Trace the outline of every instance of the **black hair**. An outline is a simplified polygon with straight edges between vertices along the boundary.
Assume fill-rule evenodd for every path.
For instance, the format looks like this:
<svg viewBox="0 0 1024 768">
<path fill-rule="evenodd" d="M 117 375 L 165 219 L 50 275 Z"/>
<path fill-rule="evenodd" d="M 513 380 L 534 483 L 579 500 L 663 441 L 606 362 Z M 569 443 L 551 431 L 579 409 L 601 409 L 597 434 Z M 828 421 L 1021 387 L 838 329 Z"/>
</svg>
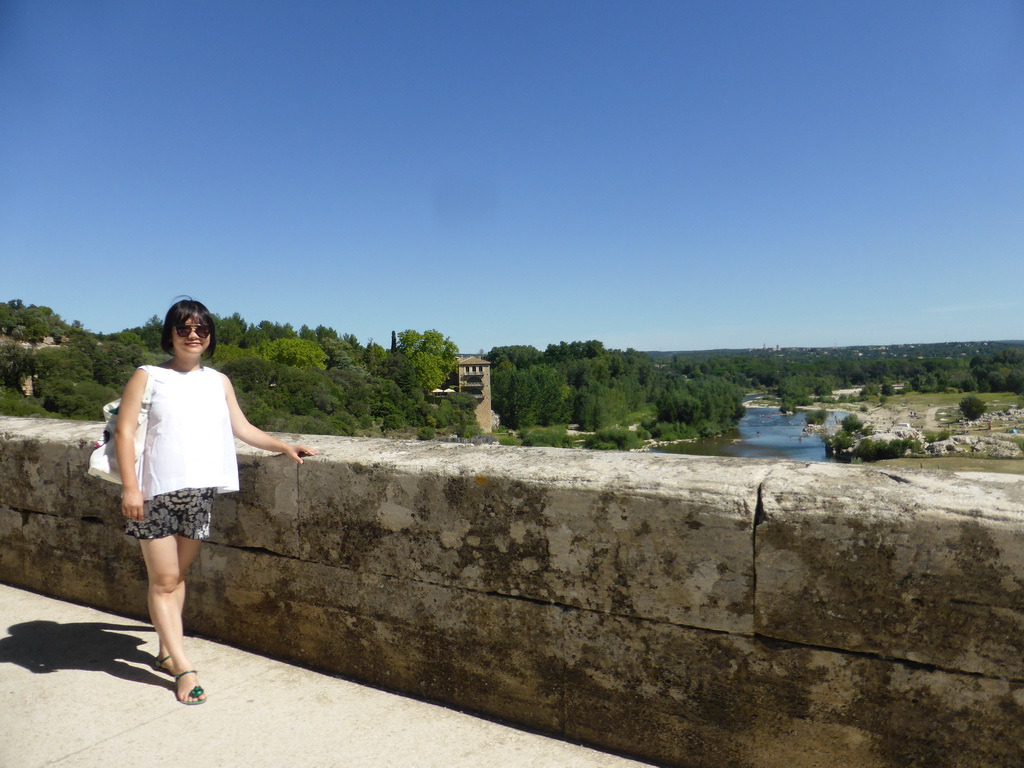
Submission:
<svg viewBox="0 0 1024 768">
<path fill-rule="evenodd" d="M 174 355 L 172 335 L 175 331 L 175 326 L 184 324 L 188 320 L 193 320 L 208 327 L 210 331 L 209 340 L 209 345 L 203 354 L 208 357 L 212 357 L 216 347 L 216 332 L 214 318 L 207 308 L 202 303 L 190 298 L 186 298 L 178 301 L 170 307 L 165 317 L 161 339 L 161 348 L 168 354 Z"/>
</svg>

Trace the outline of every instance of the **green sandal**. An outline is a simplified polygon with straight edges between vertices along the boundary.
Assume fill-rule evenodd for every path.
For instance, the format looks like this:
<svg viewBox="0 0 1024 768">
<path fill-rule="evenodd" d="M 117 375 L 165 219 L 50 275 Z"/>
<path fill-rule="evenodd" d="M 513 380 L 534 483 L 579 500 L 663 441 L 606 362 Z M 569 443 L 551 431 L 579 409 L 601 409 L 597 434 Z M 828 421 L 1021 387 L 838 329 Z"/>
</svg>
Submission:
<svg viewBox="0 0 1024 768">
<path fill-rule="evenodd" d="M 171 672 L 164 664 L 171 658 L 170 654 L 161 659 L 157 657 L 153 663 L 153 666 L 156 671 Z"/>
<path fill-rule="evenodd" d="M 205 695 L 205 691 L 200 685 L 196 685 L 188 694 L 188 696 L 195 700 L 178 700 L 187 705 L 193 705 L 205 703 L 206 699 L 198 697 Z M 196 670 L 188 670 L 173 677 L 176 684 L 181 677 L 190 674 L 197 674 Z"/>
</svg>

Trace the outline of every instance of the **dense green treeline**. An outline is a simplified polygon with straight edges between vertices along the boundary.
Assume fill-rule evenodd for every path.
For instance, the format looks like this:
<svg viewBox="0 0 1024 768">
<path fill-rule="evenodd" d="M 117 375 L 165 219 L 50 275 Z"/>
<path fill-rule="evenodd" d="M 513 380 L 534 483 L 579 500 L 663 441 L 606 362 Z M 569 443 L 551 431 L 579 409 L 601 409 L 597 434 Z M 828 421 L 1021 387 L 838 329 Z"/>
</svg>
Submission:
<svg viewBox="0 0 1024 768">
<path fill-rule="evenodd" d="M 552 344 L 543 352 L 529 345 L 492 348 L 490 354 L 495 408 L 505 425 L 514 429 L 546 428 L 572 422 L 587 432 L 639 424 L 639 434 L 669 440 L 717 434 L 735 425 L 742 412 L 741 401 L 743 392 L 769 392 L 777 396 L 784 411 L 832 397 L 835 390 L 860 388 L 862 396 L 891 396 L 897 391 L 942 392 L 1012 391 L 1024 396 L 1024 347 L 1007 341 L 996 345 L 998 351 L 966 357 L 927 358 L 866 358 L 842 355 L 811 355 L 800 349 L 792 356 L 774 351 L 717 358 L 684 354 L 657 357 L 636 351 L 607 350 L 599 341 Z M 548 440 L 557 440 L 557 432 L 541 432 Z"/>
<path fill-rule="evenodd" d="M 1005 349 L 1024 349 L 1024 340 L 1002 340 L 965 342 L 961 341 L 930 343 L 909 343 L 889 345 L 834 347 L 781 347 L 754 349 L 728 349 L 668 352 L 660 351 L 648 353 L 659 363 L 679 356 L 691 361 L 745 357 L 778 358 L 789 362 L 821 359 L 865 361 L 883 359 L 951 359 L 962 358 L 969 359 L 976 356 L 994 354 Z"/>
<path fill-rule="evenodd" d="M 474 398 L 459 394 L 439 400 L 427 395 L 456 368 L 457 354 L 454 344 L 437 331 L 404 331 L 396 335 L 390 350 L 371 342 L 360 344 L 356 338 L 323 326 L 299 328 L 266 321 L 250 324 L 237 314 L 217 319 L 218 346 L 212 364 L 232 379 L 240 403 L 252 424 L 270 431 L 347 435 L 416 434 L 424 438 L 446 433 L 466 437 L 478 434 Z M 45 416 L 99 420 L 103 404 L 116 398 L 137 366 L 162 362 L 168 356 L 160 350 L 161 319 L 154 316 L 141 326 L 108 335 L 90 333 L 77 324 L 67 324 L 49 308 L 28 306 L 17 300 L 0 305 L 0 336 L 10 341 L 0 344 L 0 412 L 16 415 Z"/>
<path fill-rule="evenodd" d="M 551 344 L 543 352 L 531 346 L 496 347 L 490 351 L 494 405 L 504 425 L 517 430 L 574 423 L 580 430 L 599 433 L 587 443 L 592 447 L 632 447 L 640 442 L 617 430 L 633 426 L 635 434 L 669 440 L 717 434 L 734 427 L 742 411 L 743 389 L 717 374 L 684 376 L 670 366 L 657 366 L 648 354 L 632 350 L 607 350 L 600 341 Z"/>
<path fill-rule="evenodd" d="M 891 395 L 899 389 L 926 392 L 973 392 L 1008 391 L 1024 395 L 1024 343 L 993 342 L 991 352 L 947 357 L 864 357 L 839 350 L 817 353 L 812 350 L 770 350 L 716 357 L 701 353 L 663 355 L 608 349 L 598 340 L 554 343 L 542 351 L 525 345 L 496 347 L 489 352 L 494 406 L 504 427 L 516 431 L 522 444 L 579 445 L 582 438 L 570 438 L 568 424 L 591 434 L 584 444 L 596 448 L 634 448 L 646 437 L 670 440 L 718 434 L 736 425 L 744 392 L 773 392 L 787 411 L 829 397 L 835 389 L 862 388 L 866 396 Z M 456 366 L 457 351 L 453 343 L 436 330 L 393 333 L 389 349 L 324 326 L 295 328 L 270 321 L 250 323 L 236 313 L 217 319 L 218 348 L 213 364 L 232 378 L 241 403 L 253 424 L 272 431 L 351 435 L 473 435 L 477 430 L 472 397 L 457 395 L 439 400 L 428 393 L 445 383 Z M 0 413 L 98 419 L 104 403 L 116 398 L 135 367 L 167 358 L 158 348 L 163 321 L 154 316 L 139 326 L 111 334 L 93 334 L 76 323 L 65 323 L 55 311 L 14 300 L 0 305 Z M 953 343 L 936 348 L 958 349 Z"/>
<path fill-rule="evenodd" d="M 1024 395 L 1024 348 L 1007 346 L 992 353 L 956 358 L 866 359 L 826 357 L 810 358 L 801 355 L 789 356 L 782 354 L 747 355 L 727 358 L 699 359 L 678 355 L 662 363 L 684 377 L 719 376 L 734 382 L 746 390 L 763 390 L 777 394 L 785 409 L 807 405 L 839 389 L 862 388 L 867 395 L 893 395 L 898 386 L 905 391 L 932 392 L 983 392 L 1006 391 Z"/>
</svg>

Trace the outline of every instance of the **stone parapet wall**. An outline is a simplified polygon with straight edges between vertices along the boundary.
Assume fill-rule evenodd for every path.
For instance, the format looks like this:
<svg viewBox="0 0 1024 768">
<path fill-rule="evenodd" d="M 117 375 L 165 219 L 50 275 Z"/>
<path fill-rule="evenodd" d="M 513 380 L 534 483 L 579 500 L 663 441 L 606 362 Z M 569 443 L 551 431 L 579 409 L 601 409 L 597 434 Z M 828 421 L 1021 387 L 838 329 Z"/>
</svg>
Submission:
<svg viewBox="0 0 1024 768">
<path fill-rule="evenodd" d="M 239 445 L 242 491 L 217 498 L 212 538 L 193 567 L 186 620 L 191 630 L 250 649 L 665 765 L 706 768 L 966 766 L 1020 768 L 1024 760 L 1024 483 L 1011 476 L 903 471 L 838 465 L 303 436 L 323 453 L 301 465 Z M 0 417 L 0 580 L 128 615 L 145 613 L 145 572 L 135 543 L 119 532 L 118 489 L 83 474 L 97 424 Z"/>
</svg>

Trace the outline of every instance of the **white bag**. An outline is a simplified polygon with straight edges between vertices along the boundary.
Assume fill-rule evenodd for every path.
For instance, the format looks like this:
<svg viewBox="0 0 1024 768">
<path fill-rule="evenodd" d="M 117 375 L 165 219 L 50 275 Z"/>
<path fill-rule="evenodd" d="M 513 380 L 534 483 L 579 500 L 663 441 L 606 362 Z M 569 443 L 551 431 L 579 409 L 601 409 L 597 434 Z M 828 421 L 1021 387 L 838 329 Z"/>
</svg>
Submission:
<svg viewBox="0 0 1024 768">
<path fill-rule="evenodd" d="M 114 437 L 117 425 L 118 413 L 120 399 L 104 405 L 103 411 L 106 423 L 101 437 L 91 455 L 87 474 L 112 483 L 122 484 L 116 453 L 115 441 Z M 152 375 L 149 375 L 143 395 L 135 437 L 135 455 L 136 471 L 141 462 L 145 446 L 149 410 L 152 397 Z"/>
</svg>

